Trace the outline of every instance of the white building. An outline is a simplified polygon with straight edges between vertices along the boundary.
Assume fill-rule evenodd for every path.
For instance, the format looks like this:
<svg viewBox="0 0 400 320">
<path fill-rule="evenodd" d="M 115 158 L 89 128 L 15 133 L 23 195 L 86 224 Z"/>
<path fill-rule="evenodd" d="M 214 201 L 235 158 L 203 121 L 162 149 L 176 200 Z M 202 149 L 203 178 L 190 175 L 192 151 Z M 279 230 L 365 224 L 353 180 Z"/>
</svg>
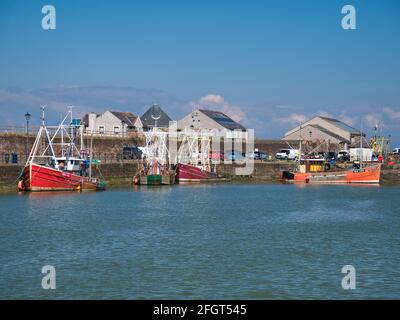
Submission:
<svg viewBox="0 0 400 320">
<path fill-rule="evenodd" d="M 186 128 L 195 129 L 206 129 L 211 130 L 215 129 L 220 130 L 227 130 L 231 131 L 235 130 L 246 131 L 246 128 L 222 112 L 213 110 L 203 109 L 199 109 L 193 111 L 182 119 L 178 121 L 178 130 L 182 130 Z"/>
<path fill-rule="evenodd" d="M 87 133 L 91 133 L 101 135 L 116 135 L 123 136 L 128 134 L 131 132 L 138 132 L 142 131 L 142 124 L 140 118 L 130 112 L 125 112 L 107 111 L 102 114 L 97 114 L 92 112 L 87 114 L 82 118 L 82 122 L 84 125 Z"/>
<path fill-rule="evenodd" d="M 351 145 L 357 138 L 358 140 L 361 134 L 360 130 L 356 129 L 349 125 L 339 120 L 321 116 L 316 116 L 290 130 L 284 134 L 283 140 L 292 140 L 321 141 L 328 141 L 331 143 L 346 145 Z"/>
<path fill-rule="evenodd" d="M 207 130 L 211 131 L 216 132 L 222 137 L 228 138 L 243 139 L 247 139 L 247 129 L 242 125 L 228 116 L 224 113 L 220 111 L 211 110 L 205 109 L 199 109 L 193 111 L 189 114 L 177 122 L 177 126 L 178 130 L 183 130 L 187 129 L 196 130 Z"/>
</svg>

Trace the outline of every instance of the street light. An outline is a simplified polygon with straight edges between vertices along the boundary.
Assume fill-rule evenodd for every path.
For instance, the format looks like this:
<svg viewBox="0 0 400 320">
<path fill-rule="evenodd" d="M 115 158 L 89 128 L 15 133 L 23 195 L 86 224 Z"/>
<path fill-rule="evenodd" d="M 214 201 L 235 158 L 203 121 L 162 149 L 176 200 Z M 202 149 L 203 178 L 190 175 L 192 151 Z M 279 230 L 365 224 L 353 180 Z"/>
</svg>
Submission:
<svg viewBox="0 0 400 320">
<path fill-rule="evenodd" d="M 31 118 L 31 115 L 28 111 L 25 115 L 26 123 L 26 149 L 25 147 L 26 160 L 28 157 L 28 153 L 29 137 L 29 122 Z"/>
<path fill-rule="evenodd" d="M 127 123 L 123 120 L 121 121 L 122 127 L 122 136 L 124 139 L 124 131 L 125 123 Z"/>
</svg>

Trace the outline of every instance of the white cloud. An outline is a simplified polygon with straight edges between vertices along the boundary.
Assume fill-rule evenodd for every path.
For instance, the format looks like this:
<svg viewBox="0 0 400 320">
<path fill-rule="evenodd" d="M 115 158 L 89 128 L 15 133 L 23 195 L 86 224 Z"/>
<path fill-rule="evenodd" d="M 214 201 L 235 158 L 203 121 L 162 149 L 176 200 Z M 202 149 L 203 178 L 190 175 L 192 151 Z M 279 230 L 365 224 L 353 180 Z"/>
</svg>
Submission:
<svg viewBox="0 0 400 320">
<path fill-rule="evenodd" d="M 293 113 L 289 115 L 284 117 L 273 118 L 273 121 L 276 122 L 284 124 L 297 125 L 304 122 L 308 119 L 306 115 L 297 113 Z"/>
<path fill-rule="evenodd" d="M 400 120 L 400 111 L 397 111 L 391 108 L 387 107 L 386 107 L 382 110 L 393 120 Z"/>
<path fill-rule="evenodd" d="M 214 104 L 224 104 L 226 103 L 223 97 L 219 95 L 214 94 L 211 94 L 204 96 L 199 99 L 199 104 L 205 104 L 209 103 Z"/>
<path fill-rule="evenodd" d="M 371 127 L 375 127 L 373 126 L 378 125 L 382 122 L 381 117 L 379 114 L 375 113 L 370 113 L 365 116 L 365 117 L 367 124 Z"/>
<path fill-rule="evenodd" d="M 199 108 L 210 109 L 220 111 L 226 114 L 236 121 L 240 122 L 246 118 L 246 114 L 241 107 L 233 105 L 226 101 L 221 95 L 215 94 L 208 94 L 208 95 L 201 97 L 198 101 L 194 102 L 190 102 L 189 105 L 192 109 Z"/>
</svg>

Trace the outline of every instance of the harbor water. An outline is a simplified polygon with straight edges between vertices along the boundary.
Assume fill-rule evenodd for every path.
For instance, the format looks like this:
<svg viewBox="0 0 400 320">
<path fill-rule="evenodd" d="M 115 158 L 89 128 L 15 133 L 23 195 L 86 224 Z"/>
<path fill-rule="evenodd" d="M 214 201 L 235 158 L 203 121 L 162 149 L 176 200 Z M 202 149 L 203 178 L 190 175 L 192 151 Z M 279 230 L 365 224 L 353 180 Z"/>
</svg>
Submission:
<svg viewBox="0 0 400 320">
<path fill-rule="evenodd" d="M 102 192 L 74 193 L 18 193 L 0 195 L 0 299 L 277 299 L 323 299 L 400 298 L 400 186 L 324 186 L 267 184 L 200 184 L 155 187 L 117 188 Z M 356 274 L 356 289 L 348 290 L 342 289 L 342 268 L 345 264 L 354 266 Z M 42 266 L 53 265 L 56 271 L 56 290 L 42 289 Z"/>
</svg>

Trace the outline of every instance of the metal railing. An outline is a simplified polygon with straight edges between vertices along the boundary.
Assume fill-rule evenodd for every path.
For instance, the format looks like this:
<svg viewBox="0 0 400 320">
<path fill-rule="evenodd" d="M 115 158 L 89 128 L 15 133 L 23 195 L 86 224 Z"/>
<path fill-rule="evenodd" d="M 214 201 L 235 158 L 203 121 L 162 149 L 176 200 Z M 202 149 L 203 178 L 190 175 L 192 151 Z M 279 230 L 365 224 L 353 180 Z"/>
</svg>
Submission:
<svg viewBox="0 0 400 320">
<path fill-rule="evenodd" d="M 84 129 L 83 135 L 87 137 L 89 136 L 100 137 L 113 137 L 124 138 L 143 137 L 143 133 L 140 131 L 132 130 L 128 130 L 123 132 L 119 131 L 92 130 Z M 0 127 L 0 134 L 5 135 L 27 135 L 27 128 L 22 126 L 7 126 L 5 127 Z M 29 126 L 29 135 L 34 136 L 36 135 L 40 127 L 38 126 Z"/>
<path fill-rule="evenodd" d="M 0 127 L 0 134 L 22 134 L 26 135 L 27 134 L 27 130 L 26 126 L 7 126 L 3 127 Z M 38 132 L 39 128 L 40 127 L 36 126 L 31 127 L 30 125 L 29 130 L 29 134 L 32 135 L 36 134 Z"/>
<path fill-rule="evenodd" d="M 25 165 L 28 156 L 24 153 L 12 152 L 8 152 L 0 151 L 0 165 Z M 113 163 L 129 163 L 137 161 L 136 159 L 132 159 L 125 157 L 121 154 L 111 153 L 93 153 L 93 159 L 99 160 L 100 164 Z"/>
</svg>

